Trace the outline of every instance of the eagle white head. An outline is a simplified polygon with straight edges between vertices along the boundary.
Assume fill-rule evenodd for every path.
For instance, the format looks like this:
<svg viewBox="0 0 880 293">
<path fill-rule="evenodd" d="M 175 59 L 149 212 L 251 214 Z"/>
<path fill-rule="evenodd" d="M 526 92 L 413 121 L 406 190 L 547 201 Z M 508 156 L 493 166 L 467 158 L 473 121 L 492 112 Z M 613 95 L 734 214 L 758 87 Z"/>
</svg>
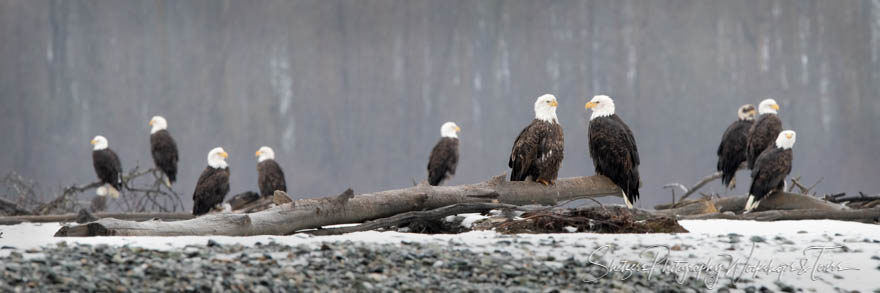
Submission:
<svg viewBox="0 0 880 293">
<path fill-rule="evenodd" d="M 613 100 L 609 96 L 605 95 L 596 95 L 585 105 L 585 109 L 592 109 L 590 120 L 600 117 L 604 117 L 612 115 L 615 113 L 615 106 Z"/>
<path fill-rule="evenodd" d="M 150 133 L 152 134 L 158 131 L 163 130 L 167 128 L 167 122 L 165 118 L 161 116 L 153 116 L 148 124 L 152 127 Z"/>
<path fill-rule="evenodd" d="M 458 138 L 457 133 L 461 131 L 460 127 L 455 123 L 450 121 L 451 122 L 445 122 L 441 127 L 441 136 L 444 137 L 454 138 Z"/>
<path fill-rule="evenodd" d="M 558 104 L 557 100 L 555 96 L 550 94 L 546 94 L 539 97 L 534 104 L 535 118 L 546 122 L 557 123 L 557 119 L 556 110 Z"/>
<path fill-rule="evenodd" d="M 767 114 L 771 113 L 773 114 L 777 114 L 777 110 L 781 109 L 780 108 L 776 101 L 773 99 L 764 99 L 759 105 L 758 110 L 758 114 Z"/>
<path fill-rule="evenodd" d="M 207 158 L 209 166 L 216 169 L 220 169 L 227 168 L 227 163 L 224 159 L 228 158 L 228 154 L 224 150 L 222 147 L 216 147 L 211 150 L 208 154 Z"/>
<path fill-rule="evenodd" d="M 746 104 L 741 106 L 738 110 L 737 115 L 739 120 L 743 120 L 750 121 L 754 120 L 756 115 L 755 107 L 751 104 Z"/>
<path fill-rule="evenodd" d="M 93 150 L 102 150 L 108 148 L 109 144 L 108 145 L 108 140 L 104 137 L 100 135 L 97 135 L 99 136 L 95 136 L 91 141 L 92 146 L 93 144 Z"/>
<path fill-rule="evenodd" d="M 274 160 L 275 156 L 273 149 L 267 146 L 263 146 L 259 148 L 259 149 L 255 154 L 258 158 L 258 162 L 262 162 L 262 161 L 270 159 Z"/>
<path fill-rule="evenodd" d="M 796 132 L 792 130 L 786 130 L 779 133 L 775 143 L 778 148 L 787 149 L 791 149 L 796 141 Z"/>
</svg>

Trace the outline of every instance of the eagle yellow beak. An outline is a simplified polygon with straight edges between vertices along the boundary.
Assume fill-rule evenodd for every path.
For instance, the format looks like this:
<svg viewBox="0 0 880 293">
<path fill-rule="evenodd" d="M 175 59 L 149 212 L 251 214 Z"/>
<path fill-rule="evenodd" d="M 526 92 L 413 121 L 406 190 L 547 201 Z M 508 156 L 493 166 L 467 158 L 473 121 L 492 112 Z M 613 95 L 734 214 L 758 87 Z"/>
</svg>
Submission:
<svg viewBox="0 0 880 293">
<path fill-rule="evenodd" d="M 585 109 L 589 109 L 594 108 L 597 104 L 591 101 L 587 103 L 586 102 Z"/>
<path fill-rule="evenodd" d="M 785 135 L 787 139 L 791 139 L 793 135 L 789 133 L 790 134 L 787 134 Z"/>
<path fill-rule="evenodd" d="M 260 151 L 256 151 L 255 156 L 258 156 L 256 157 L 260 156 L 261 152 Z"/>
<path fill-rule="evenodd" d="M 555 101 L 551 101 L 551 105 L 552 107 L 556 107 L 558 106 L 558 102 L 554 100 Z"/>
<path fill-rule="evenodd" d="M 457 126 L 456 127 L 456 132 L 460 132 L 461 130 L 461 128 Z"/>
<path fill-rule="evenodd" d="M 218 155 L 224 158 L 228 158 L 228 154 L 225 152 L 220 152 Z"/>
<path fill-rule="evenodd" d="M 94 145 L 95 143 L 96 145 L 97 141 L 93 139 L 93 140 L 90 141 L 90 144 Z"/>
<path fill-rule="evenodd" d="M 778 104 L 772 104 L 769 106 L 775 110 L 779 110 L 780 108 Z"/>
<path fill-rule="evenodd" d="M 154 120 L 150 120 L 148 124 L 150 126 L 152 126 L 154 124 Z"/>
</svg>

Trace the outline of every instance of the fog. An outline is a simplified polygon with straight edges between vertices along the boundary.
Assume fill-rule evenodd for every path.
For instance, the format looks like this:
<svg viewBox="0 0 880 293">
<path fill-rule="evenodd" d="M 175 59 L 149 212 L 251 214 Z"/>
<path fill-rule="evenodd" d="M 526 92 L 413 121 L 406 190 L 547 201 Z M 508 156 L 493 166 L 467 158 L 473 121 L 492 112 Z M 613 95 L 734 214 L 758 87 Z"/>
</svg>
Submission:
<svg viewBox="0 0 880 293">
<path fill-rule="evenodd" d="M 558 116 L 565 132 L 565 159 L 559 177 L 594 175 L 587 149 L 585 102 L 598 93 L 614 97 L 618 115 L 632 127 L 641 154 L 642 200 L 636 205 L 645 208 L 671 200 L 663 185 L 675 181 L 689 185 L 714 171 L 721 134 L 735 118 L 738 106 L 773 96 L 779 103 L 784 128 L 798 131 L 792 175 L 809 185 L 823 177 L 818 193 L 880 193 L 878 158 L 880 146 L 880 2 L 876 1 L 428 1 L 136 1 L 41 1 L 0 0 L 0 172 L 16 171 L 41 183 L 43 193 L 57 192 L 60 186 L 95 181 L 89 140 L 103 134 L 123 161 L 123 168 L 152 167 L 148 121 L 152 115 L 164 115 L 180 148 L 179 181 L 174 187 L 189 203 L 199 173 L 206 167 L 207 151 L 219 145 L 230 153 L 231 194 L 257 189 L 255 152 L 262 144 L 273 147 L 294 198 L 336 195 L 349 186 L 359 193 L 405 187 L 425 178 L 428 155 L 446 120 L 461 125 L 461 158 L 456 176 L 448 184 L 474 183 L 504 172 L 514 138 L 533 117 L 533 103 L 540 94 L 553 93 L 559 100 Z M 748 174 L 741 170 L 738 189 L 728 194 L 744 194 L 748 187 Z M 728 195 L 716 181 L 704 190 Z"/>
</svg>

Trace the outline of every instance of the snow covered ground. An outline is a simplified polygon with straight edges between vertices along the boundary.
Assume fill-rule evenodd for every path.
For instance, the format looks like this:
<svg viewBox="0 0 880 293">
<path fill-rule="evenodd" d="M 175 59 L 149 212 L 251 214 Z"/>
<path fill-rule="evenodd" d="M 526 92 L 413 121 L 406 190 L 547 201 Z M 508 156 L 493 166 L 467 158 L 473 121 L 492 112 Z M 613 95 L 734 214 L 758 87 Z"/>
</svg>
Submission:
<svg viewBox="0 0 880 293">
<path fill-rule="evenodd" d="M 691 233 L 675 234 L 593 234 L 589 233 L 504 235 L 489 231 L 477 231 L 452 235 L 430 235 L 390 232 L 362 232 L 343 235 L 315 237 L 303 234 L 280 236 L 230 237 L 221 236 L 52 238 L 61 225 L 57 223 L 1 226 L 0 257 L 7 256 L 12 251 L 24 252 L 26 257 L 40 257 L 39 248 L 59 242 L 91 244 L 127 245 L 160 250 L 180 248 L 190 245 L 204 245 L 210 239 L 225 244 L 253 245 L 258 242 L 318 246 L 326 242 L 339 242 L 350 241 L 381 244 L 399 244 L 403 242 L 419 242 L 464 247 L 473 251 L 507 251 L 512 257 L 533 256 L 551 256 L 557 259 L 575 258 L 611 271 L 635 274 L 659 274 L 672 271 L 680 276 L 695 276 L 705 281 L 712 292 L 738 278 L 750 284 L 763 285 L 774 290 L 783 290 L 785 284 L 815 292 L 828 292 L 844 290 L 858 290 L 862 292 L 877 292 L 880 288 L 880 226 L 840 221 L 794 221 L 762 222 L 719 220 L 680 221 Z"/>
</svg>

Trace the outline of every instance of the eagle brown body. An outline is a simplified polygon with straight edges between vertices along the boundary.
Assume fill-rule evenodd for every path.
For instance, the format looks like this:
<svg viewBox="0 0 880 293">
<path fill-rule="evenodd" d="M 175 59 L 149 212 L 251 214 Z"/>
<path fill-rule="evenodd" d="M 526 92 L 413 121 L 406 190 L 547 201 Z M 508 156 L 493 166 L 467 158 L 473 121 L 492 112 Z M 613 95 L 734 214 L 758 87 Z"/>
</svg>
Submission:
<svg viewBox="0 0 880 293">
<path fill-rule="evenodd" d="M 640 176 L 638 170 L 640 163 L 638 151 L 632 131 L 615 113 L 608 116 L 597 117 L 589 121 L 588 131 L 590 156 L 593 162 L 596 173 L 607 177 L 623 191 L 630 204 L 634 204 L 639 197 Z"/>
<path fill-rule="evenodd" d="M 754 169 L 755 163 L 760 154 L 769 147 L 772 146 L 780 132 L 782 132 L 782 123 L 776 114 L 768 113 L 765 114 L 761 114 L 750 128 L 749 131 L 747 143 L 747 153 L 748 169 Z"/>
<path fill-rule="evenodd" d="M 283 171 L 277 162 L 273 159 L 267 159 L 257 163 L 258 179 L 259 188 L 262 196 L 272 196 L 276 190 L 287 192 L 285 176 Z"/>
<path fill-rule="evenodd" d="M 439 185 L 443 181 L 455 174 L 456 169 L 459 157 L 459 139 L 452 137 L 441 137 L 432 150 L 427 167 L 428 173 L 428 183 L 433 186 Z"/>
<path fill-rule="evenodd" d="M 96 174 L 102 183 L 108 184 L 117 190 L 121 190 L 122 184 L 122 171 L 121 163 L 116 153 L 108 148 L 98 150 L 93 150 L 92 154 L 93 160 L 93 164 Z"/>
<path fill-rule="evenodd" d="M 514 143 L 508 165 L 511 169 L 510 181 L 523 181 L 527 179 L 534 181 L 552 183 L 557 179 L 559 170 L 564 157 L 564 137 L 562 127 L 555 121 L 551 122 L 535 119 L 520 132 Z"/>
<path fill-rule="evenodd" d="M 722 172 L 722 184 L 725 186 L 731 186 L 731 182 L 735 176 L 735 174 L 741 164 L 747 160 L 747 152 L 748 136 L 749 130 L 754 123 L 754 120 L 745 120 L 741 119 L 732 123 L 726 130 L 723 135 L 717 151 L 718 160 L 717 165 L 717 171 Z"/>
<path fill-rule="evenodd" d="M 168 177 L 169 183 L 173 183 L 176 181 L 178 157 L 178 151 L 176 143 L 167 130 L 160 130 L 150 135 L 151 151 L 155 165 Z"/>
<path fill-rule="evenodd" d="M 753 196 L 755 201 L 760 201 L 776 190 L 781 190 L 784 186 L 785 177 L 791 172 L 792 166 L 793 154 L 792 149 L 786 149 L 778 148 L 774 146 L 760 154 L 756 160 L 751 176 L 752 182 L 749 192 L 750 196 Z"/>
<path fill-rule="evenodd" d="M 208 166 L 201 174 L 198 180 L 193 196 L 194 205 L 192 214 L 197 216 L 207 213 L 218 204 L 222 203 L 226 195 L 229 191 L 229 179 L 230 171 L 228 167 L 224 168 L 215 168 Z"/>
</svg>

